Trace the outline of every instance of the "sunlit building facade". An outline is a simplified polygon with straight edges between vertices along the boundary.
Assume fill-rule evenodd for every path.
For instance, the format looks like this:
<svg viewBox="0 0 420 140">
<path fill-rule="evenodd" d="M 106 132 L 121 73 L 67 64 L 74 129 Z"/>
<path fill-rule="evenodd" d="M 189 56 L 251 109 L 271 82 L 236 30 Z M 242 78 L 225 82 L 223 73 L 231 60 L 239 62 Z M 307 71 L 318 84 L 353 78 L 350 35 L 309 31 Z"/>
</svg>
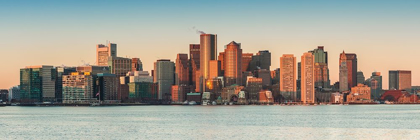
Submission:
<svg viewBox="0 0 420 140">
<path fill-rule="evenodd" d="M 242 75 L 242 51 L 240 43 L 237 43 L 233 41 L 226 45 L 224 61 L 224 69 L 225 69 L 224 73 L 225 81 L 225 85 L 228 86 L 235 84 L 240 85 L 242 85 L 242 79 L 241 81 Z"/>
<path fill-rule="evenodd" d="M 280 58 L 280 93 L 281 95 L 284 100 L 289 100 L 296 101 L 297 97 L 296 92 L 296 67 L 296 57 L 293 56 L 295 55 L 289 54 L 285 54 L 281 57 Z"/>
<path fill-rule="evenodd" d="M 302 103 L 314 103 L 315 101 L 315 88 L 314 68 L 315 70 L 314 61 L 314 56 L 311 54 L 313 53 L 304 53 L 301 58 L 301 99 Z"/>
<path fill-rule="evenodd" d="M 217 35 L 211 34 L 201 34 L 200 37 L 200 79 L 200 83 L 202 86 L 200 91 L 201 91 L 205 92 L 201 89 L 205 89 L 205 81 L 208 79 L 209 75 L 209 64 L 210 60 L 217 60 Z"/>
<path fill-rule="evenodd" d="M 98 44 L 96 48 L 96 64 L 99 66 L 108 66 L 108 58 L 111 57 L 117 57 L 117 44 L 109 43 L 108 46 L 102 44 Z"/>
</svg>

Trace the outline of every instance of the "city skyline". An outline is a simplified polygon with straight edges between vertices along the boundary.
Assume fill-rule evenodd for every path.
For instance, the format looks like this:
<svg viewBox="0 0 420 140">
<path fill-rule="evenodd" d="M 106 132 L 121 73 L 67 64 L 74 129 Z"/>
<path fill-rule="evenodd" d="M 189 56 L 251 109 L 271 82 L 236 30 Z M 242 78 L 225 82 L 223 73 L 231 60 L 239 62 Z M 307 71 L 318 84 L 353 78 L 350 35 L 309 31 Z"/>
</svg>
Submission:
<svg viewBox="0 0 420 140">
<path fill-rule="evenodd" d="M 351 8 L 345 7 L 340 12 L 345 15 L 341 17 L 331 13 L 344 5 L 355 6 L 359 3 L 323 1 L 322 4 L 329 4 L 330 9 L 309 12 L 312 7 L 307 7 L 312 3 L 299 4 L 291 2 L 277 2 L 257 3 L 269 7 L 265 10 L 259 11 L 255 8 L 249 12 L 245 10 L 233 11 L 229 14 L 218 17 L 211 16 L 203 21 L 215 20 L 219 21 L 233 17 L 243 22 L 247 21 L 244 17 L 259 21 L 233 25 L 215 24 L 192 20 L 197 15 L 192 11 L 196 8 L 185 10 L 172 7 L 176 14 L 186 12 L 186 14 L 176 19 L 167 12 L 158 13 L 156 17 L 152 17 L 141 15 L 136 18 L 146 17 L 145 23 L 120 14 L 144 10 L 134 7 L 143 3 L 130 1 L 115 5 L 120 8 L 126 7 L 128 9 L 121 11 L 91 11 L 86 14 L 68 12 L 79 9 L 71 2 L 66 6 L 49 1 L 49 6 L 58 6 L 55 8 L 47 8 L 27 0 L 26 6 L 30 10 L 22 10 L 25 6 L 14 7 L 17 2 L 0 2 L 0 13 L 12 12 L 13 14 L 2 15 L 6 18 L 0 25 L 5 28 L 0 34 L 3 39 L 0 44 L 3 52 L 0 59 L 5 66 L 0 73 L 0 77 L 5 80 L 0 80 L 0 88 L 5 89 L 19 84 L 19 69 L 31 65 L 79 66 L 85 63 L 95 64 L 95 45 L 100 44 L 106 44 L 106 40 L 118 44 L 118 57 L 140 58 L 146 71 L 150 72 L 153 68 L 153 63 L 159 59 L 169 59 L 174 62 L 178 53 L 188 53 L 189 44 L 199 44 L 200 40 L 196 30 L 202 30 L 207 33 L 217 34 L 217 54 L 225 49 L 221 47 L 232 41 L 240 42 L 243 53 L 256 53 L 260 50 L 269 50 L 272 54 L 272 63 L 271 69 L 279 68 L 279 58 L 284 54 L 292 54 L 298 56 L 319 46 L 325 46 L 325 50 L 329 52 L 328 56 L 331 84 L 338 81 L 339 71 L 338 63 L 339 54 L 343 51 L 357 54 L 358 60 L 358 70 L 363 71 L 366 76 L 375 71 L 381 72 L 384 80 L 383 85 L 384 89 L 388 89 L 388 70 L 412 70 L 412 86 L 420 84 L 416 77 L 416 72 L 420 71 L 420 67 L 414 66 L 412 59 L 420 49 L 420 43 L 416 40 L 420 35 L 419 20 L 415 18 L 416 8 L 402 8 L 413 6 L 419 2 L 409 1 L 403 4 L 399 3 L 393 6 L 391 1 L 362 2 L 368 6 L 360 6 L 360 10 L 352 14 L 346 14 Z M 98 4 L 94 9 L 111 7 L 113 3 L 109 2 L 100 3 L 95 1 L 85 3 L 80 7 L 82 11 Z M 309 8 L 300 13 L 290 8 L 283 10 L 276 10 L 270 3 L 287 5 L 299 9 Z M 219 11 L 233 2 L 218 1 L 209 5 L 217 5 Z M 327 16 L 317 16 L 318 19 L 312 21 L 304 18 L 323 13 Z M 152 2 L 150 8 L 157 7 L 153 12 L 165 7 Z M 238 6 L 248 8 L 254 3 L 247 1 Z M 280 12 L 296 12 L 295 17 L 284 15 Z M 168 23 L 162 24 L 162 20 L 168 22 L 173 20 L 177 21 L 173 26 Z M 107 22 L 108 18 L 113 18 L 122 22 Z M 393 7 L 400 10 L 391 12 L 385 11 Z M 248 16 L 247 14 L 255 15 L 266 14 L 265 16 L 257 17 Z M 268 18 L 280 13 L 279 19 Z M 372 4 L 378 4 L 376 9 L 370 9 Z M 386 12 L 387 16 L 375 12 Z M 203 20 L 204 16 L 198 16 L 198 20 Z M 91 19 L 87 18 L 93 15 L 99 15 Z M 188 6 L 198 5 L 192 2 Z M 338 5 L 331 9 L 330 5 Z M 379 17 L 371 19 L 367 18 L 375 16 Z M 358 19 L 359 23 L 350 19 Z M 105 32 L 109 35 L 99 35 Z M 151 26 L 154 22 L 159 24 Z M 127 6 L 133 2 L 133 6 Z M 297 57 L 297 63 L 301 59 Z M 28 14 L 31 9 L 33 13 Z M 318 4 L 315 7 L 324 5 Z M 66 23 L 71 20 L 75 21 Z"/>
</svg>

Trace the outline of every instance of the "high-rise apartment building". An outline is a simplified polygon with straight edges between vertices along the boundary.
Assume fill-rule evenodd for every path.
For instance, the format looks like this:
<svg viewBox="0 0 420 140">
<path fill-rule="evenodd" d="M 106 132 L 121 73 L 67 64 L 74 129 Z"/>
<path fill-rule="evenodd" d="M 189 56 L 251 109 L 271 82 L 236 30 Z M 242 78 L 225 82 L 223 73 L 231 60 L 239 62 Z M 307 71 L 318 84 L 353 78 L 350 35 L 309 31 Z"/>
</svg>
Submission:
<svg viewBox="0 0 420 140">
<path fill-rule="evenodd" d="M 411 81 L 412 83 L 411 75 L 411 71 L 407 70 L 390 70 L 389 73 L 389 89 L 392 90 L 390 89 L 402 90 L 406 90 L 411 89 Z"/>
<path fill-rule="evenodd" d="M 171 93 L 171 87 L 174 83 L 175 65 L 175 63 L 170 61 L 170 60 L 165 59 L 161 59 L 156 61 L 154 65 L 154 82 L 157 83 L 158 83 L 158 99 L 163 99 Z"/>
<path fill-rule="evenodd" d="M 313 53 L 304 53 L 301 57 L 301 101 L 304 103 L 314 103 L 315 101 L 315 82 L 314 71 L 315 67 L 314 62 L 314 55 L 311 54 Z"/>
<path fill-rule="evenodd" d="M 242 51 L 240 43 L 237 43 L 233 41 L 226 45 L 224 61 L 224 69 L 225 69 L 224 73 L 225 81 L 225 85 L 228 86 L 236 84 L 238 85 L 242 85 L 242 79 L 241 81 L 242 75 Z"/>
<path fill-rule="evenodd" d="M 200 81 L 202 86 L 200 91 L 201 91 L 205 92 L 201 89 L 205 89 L 205 81 L 208 79 L 209 75 L 209 61 L 212 60 L 217 60 L 217 35 L 211 34 L 201 34 L 200 37 L 200 75 Z"/>
<path fill-rule="evenodd" d="M 296 57 L 295 57 L 291 54 L 285 54 L 281 57 L 280 58 L 280 91 L 281 97 L 282 95 L 285 100 L 289 100 L 296 101 L 297 97 L 296 92 Z"/>
<path fill-rule="evenodd" d="M 108 46 L 106 46 L 102 44 L 98 44 L 96 48 L 96 64 L 99 66 L 108 66 L 108 57 L 117 57 L 117 44 L 109 43 Z"/>
</svg>

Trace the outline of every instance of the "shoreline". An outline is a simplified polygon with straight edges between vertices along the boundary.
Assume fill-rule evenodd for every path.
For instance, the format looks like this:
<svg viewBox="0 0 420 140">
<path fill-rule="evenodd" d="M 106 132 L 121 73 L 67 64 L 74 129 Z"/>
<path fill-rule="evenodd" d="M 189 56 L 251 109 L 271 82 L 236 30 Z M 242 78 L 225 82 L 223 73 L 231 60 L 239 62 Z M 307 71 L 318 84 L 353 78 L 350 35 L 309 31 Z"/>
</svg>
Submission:
<svg viewBox="0 0 420 140">
<path fill-rule="evenodd" d="M 91 104 L 17 104 L 19 105 L 4 104 L 0 105 L 1 106 L 25 106 L 48 107 L 67 106 L 76 106 L 74 107 L 83 106 L 91 107 L 102 106 L 317 106 L 336 105 L 420 105 L 420 103 L 398 103 L 388 104 L 368 103 L 355 103 L 335 104 L 277 104 L 279 103 L 271 104 L 249 104 L 247 105 L 243 104 L 223 105 L 193 105 L 173 104 L 159 104 L 141 103 L 121 103 L 117 104 L 102 104 L 94 106 L 91 106 Z"/>
</svg>

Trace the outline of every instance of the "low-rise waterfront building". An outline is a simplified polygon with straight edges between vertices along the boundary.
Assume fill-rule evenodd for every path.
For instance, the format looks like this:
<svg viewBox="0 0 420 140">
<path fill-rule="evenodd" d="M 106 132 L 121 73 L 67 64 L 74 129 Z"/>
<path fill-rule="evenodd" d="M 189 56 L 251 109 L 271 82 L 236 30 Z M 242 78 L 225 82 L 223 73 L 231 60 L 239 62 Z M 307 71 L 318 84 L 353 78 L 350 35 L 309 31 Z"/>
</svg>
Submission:
<svg viewBox="0 0 420 140">
<path fill-rule="evenodd" d="M 356 86 L 351 88 L 351 91 L 349 95 L 347 95 L 347 102 L 356 102 L 360 103 L 365 102 L 371 102 L 371 88 L 363 84 L 359 84 Z"/>
</svg>

